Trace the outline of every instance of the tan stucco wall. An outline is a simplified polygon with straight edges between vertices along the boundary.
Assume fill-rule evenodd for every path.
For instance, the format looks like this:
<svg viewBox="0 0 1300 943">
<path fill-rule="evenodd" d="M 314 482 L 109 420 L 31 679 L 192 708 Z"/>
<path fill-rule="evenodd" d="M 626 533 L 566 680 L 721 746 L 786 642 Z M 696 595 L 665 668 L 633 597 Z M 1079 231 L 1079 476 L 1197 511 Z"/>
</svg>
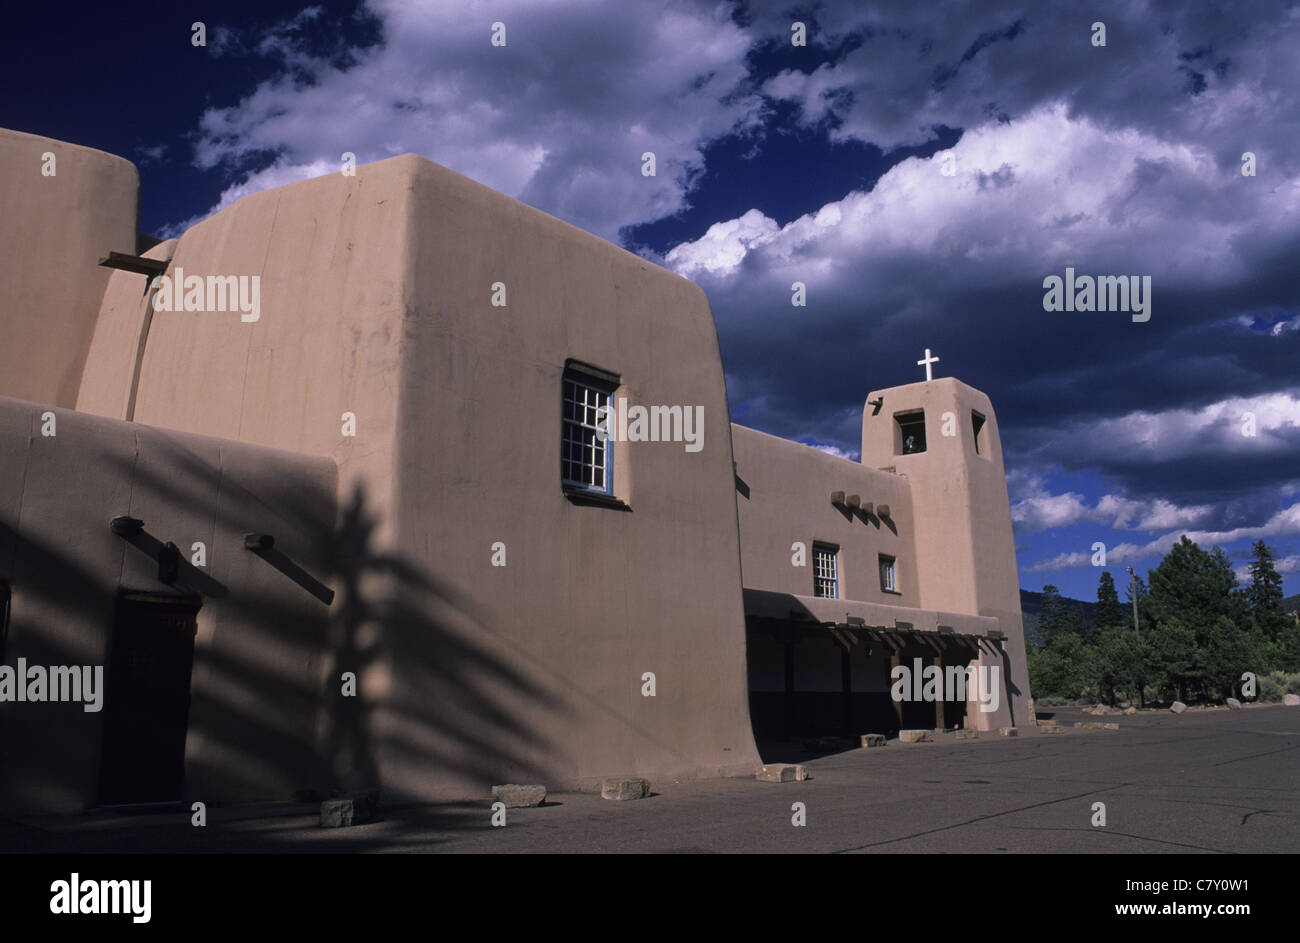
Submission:
<svg viewBox="0 0 1300 943">
<path fill-rule="evenodd" d="M 119 419 L 131 419 L 131 397 L 138 361 L 142 359 L 154 315 L 150 303 L 157 289 L 157 282 L 137 273 L 112 270 L 99 311 L 76 401 L 78 411 Z M 165 261 L 172 257 L 178 241 L 171 238 L 141 254 L 146 258 Z M 162 317 L 170 316 L 171 312 L 161 312 Z"/>
<path fill-rule="evenodd" d="M 1003 675 L 1007 679 L 1012 722 L 1032 724 L 1014 541 L 997 419 L 987 395 L 953 378 L 943 378 L 870 393 L 867 400 L 883 398 L 883 406 L 876 416 L 869 404 L 864 407 L 862 453 L 864 465 L 893 468 L 909 482 L 915 507 L 925 510 L 915 520 L 921 607 L 995 616 L 1005 632 Z M 898 454 L 894 415 L 924 409 L 927 451 L 908 455 Z M 972 409 L 986 417 L 981 453 L 977 455 L 971 424 Z M 955 436 L 943 436 L 944 413 L 953 412 Z"/>
<path fill-rule="evenodd" d="M 503 678 L 478 685 L 479 705 L 432 683 L 422 665 L 437 650 L 422 646 L 394 672 L 390 722 L 396 736 L 420 703 L 435 703 L 443 721 L 392 744 L 389 782 L 406 791 L 428 791 L 425 750 L 451 755 L 454 769 L 470 771 L 479 741 L 500 749 L 511 769 L 587 786 L 606 776 L 685 777 L 751 771 L 757 760 L 748 718 L 743 617 L 727 402 L 715 327 L 706 299 L 699 287 L 612 245 L 428 162 L 407 159 L 413 172 L 410 290 L 404 336 L 397 490 L 400 552 L 465 591 L 476 616 L 461 622 L 505 667 L 538 687 L 531 698 Z M 560 487 L 561 376 L 568 357 L 620 374 L 627 403 L 703 407 L 704 449 L 690 453 L 678 442 L 619 443 L 615 447 L 615 492 L 632 511 L 571 504 Z M 491 703 L 504 700 L 524 729 L 507 738 L 491 715 Z M 506 284 L 507 307 L 490 305 L 492 283 Z M 494 541 L 506 545 L 507 566 L 490 566 Z M 641 695 L 645 672 L 656 675 L 656 697 Z"/>
<path fill-rule="evenodd" d="M 0 394 L 67 407 L 75 406 L 83 366 L 110 271 L 96 264 L 111 251 L 133 254 L 136 246 L 139 179 L 132 163 L 104 152 L 0 128 L 0 286 Z M 48 152 L 55 156 L 55 175 L 42 176 L 42 155 Z"/>
<path fill-rule="evenodd" d="M 913 507 L 907 481 L 901 477 L 738 425 L 733 425 L 740 527 L 744 584 L 749 588 L 812 596 L 814 585 L 813 542 L 839 545 L 840 598 L 894 606 L 919 606 L 920 602 Z M 860 495 L 861 501 L 890 507 L 890 519 L 845 512 L 830 502 L 833 491 Z M 879 554 L 894 556 L 897 594 L 880 589 Z M 795 541 L 804 543 L 806 566 L 792 564 Z"/>
<path fill-rule="evenodd" d="M 110 531 L 109 521 L 118 514 L 140 518 L 151 538 L 176 544 L 188 562 L 196 540 L 205 543 L 207 567 L 195 570 L 217 585 L 197 580 L 189 588 L 202 587 L 191 684 L 192 700 L 186 750 L 186 798 L 213 801 L 288 797 L 294 789 L 321 786 L 326 778 L 317 759 L 324 724 L 321 673 L 327 662 L 327 608 L 244 546 L 246 532 L 270 533 L 283 553 L 308 571 L 327 576 L 330 562 L 323 553 L 334 519 L 335 474 L 332 462 L 231 442 L 157 429 L 0 397 L 0 577 L 11 583 L 13 596 L 5 664 L 100 665 L 106 668 L 118 588 L 172 594 L 186 589 L 161 584 L 154 559 Z M 0 806 L 8 810 L 69 811 L 96 804 L 104 711 L 87 713 L 80 704 L 6 703 L 0 706 Z M 54 414 L 54 435 L 46 436 L 47 413 Z"/>
<path fill-rule="evenodd" d="M 409 178 L 400 159 L 360 168 L 356 176 L 335 174 L 255 194 L 195 225 L 180 237 L 167 275 L 260 276 L 260 315 L 258 321 L 244 322 L 239 311 L 213 312 L 155 311 L 143 359 L 135 412 L 136 421 L 331 458 L 338 462 L 342 494 L 363 485 L 370 503 L 389 508 L 399 351 L 404 304 L 401 288 L 407 261 Z M 344 437 L 341 416 L 347 410 L 357 416 L 357 436 Z"/>
<path fill-rule="evenodd" d="M 361 515 L 373 523 L 333 617 L 356 649 L 364 701 L 371 707 L 363 759 L 344 773 L 362 781 L 373 765 L 388 793 L 421 797 L 475 794 L 515 773 L 558 785 L 589 784 L 608 775 L 693 776 L 750 770 L 757 760 L 748 721 L 737 535 L 724 381 L 711 313 L 699 288 L 603 241 L 415 156 L 410 155 L 247 197 L 182 234 L 168 273 L 261 276 L 261 319 L 243 323 L 238 312 L 154 312 L 146 344 L 135 410 L 136 421 L 332 458 L 338 463 L 340 507 L 347 510 L 360 487 Z M 704 407 L 704 450 L 688 454 L 680 443 L 619 443 L 615 479 L 632 512 L 572 505 L 559 491 L 560 373 L 569 356 L 621 373 L 629 402 Z M 121 404 L 122 381 L 96 382 L 83 392 L 85 407 L 112 414 Z M 127 358 L 110 343 L 95 344 L 94 378 L 116 374 Z M 508 307 L 488 304 L 495 281 L 507 283 Z M 490 566 L 493 540 L 506 544 L 507 567 Z M 657 697 L 641 697 L 643 673 L 656 673 Z M 343 411 L 356 414 L 356 437 L 340 434 Z"/>
</svg>

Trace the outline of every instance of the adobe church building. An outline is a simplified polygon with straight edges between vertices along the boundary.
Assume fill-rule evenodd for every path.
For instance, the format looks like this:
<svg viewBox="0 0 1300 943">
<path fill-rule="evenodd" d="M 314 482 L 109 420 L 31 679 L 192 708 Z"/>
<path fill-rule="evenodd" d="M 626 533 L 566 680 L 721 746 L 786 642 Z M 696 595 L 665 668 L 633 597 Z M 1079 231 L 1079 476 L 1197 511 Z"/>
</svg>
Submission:
<svg viewBox="0 0 1300 943">
<path fill-rule="evenodd" d="M 0 810 L 69 811 L 104 805 L 179 801 L 242 802 L 378 787 L 386 803 L 478 797 L 503 781 L 588 790 L 607 777 L 667 780 L 753 774 L 761 742 L 816 734 L 1032 724 L 1010 516 L 996 418 L 986 396 L 950 378 L 870 393 L 858 463 L 731 424 L 716 331 L 706 296 L 693 282 L 413 154 L 251 195 L 162 243 L 138 235 L 138 172 L 129 162 L 101 151 L 0 130 L 0 667 L 0 756 Z M 903 702 L 889 696 L 893 666 L 998 667 L 996 698 Z"/>
</svg>

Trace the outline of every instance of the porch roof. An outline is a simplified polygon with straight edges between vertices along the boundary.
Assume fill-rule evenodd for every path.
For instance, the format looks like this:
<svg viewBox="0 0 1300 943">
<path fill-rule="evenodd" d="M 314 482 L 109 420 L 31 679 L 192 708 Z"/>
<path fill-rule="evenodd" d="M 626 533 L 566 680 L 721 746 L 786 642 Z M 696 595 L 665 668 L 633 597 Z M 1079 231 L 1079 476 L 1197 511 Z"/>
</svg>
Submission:
<svg viewBox="0 0 1300 943">
<path fill-rule="evenodd" d="M 898 650 L 907 639 L 919 639 L 931 645 L 956 645 L 978 648 L 981 642 L 1001 640 L 1004 636 L 998 618 L 888 605 L 855 600 L 815 597 L 745 588 L 743 592 L 746 619 L 749 624 L 778 623 L 787 628 L 802 626 L 827 630 L 847 647 L 863 639 L 881 639 Z"/>
</svg>

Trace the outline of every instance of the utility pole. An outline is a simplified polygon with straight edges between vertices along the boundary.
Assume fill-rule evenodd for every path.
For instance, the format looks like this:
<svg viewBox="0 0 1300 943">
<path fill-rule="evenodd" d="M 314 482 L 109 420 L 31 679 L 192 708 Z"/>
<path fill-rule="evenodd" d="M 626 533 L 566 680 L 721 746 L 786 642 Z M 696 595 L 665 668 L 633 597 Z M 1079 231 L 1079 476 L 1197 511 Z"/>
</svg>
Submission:
<svg viewBox="0 0 1300 943">
<path fill-rule="evenodd" d="M 1136 582 L 1136 575 L 1132 567 L 1126 567 L 1127 570 L 1131 577 L 1131 590 L 1133 613 L 1133 619 L 1135 631 L 1135 635 L 1140 639 L 1139 621 L 1138 612 L 1138 598 Z"/>
<path fill-rule="evenodd" d="M 1133 617 L 1136 638 L 1140 642 L 1140 635 L 1138 613 L 1138 595 L 1136 574 L 1132 567 L 1125 567 L 1131 576 L 1130 591 L 1132 597 Z M 1145 709 L 1145 686 L 1144 681 L 1139 674 L 1138 688 L 1140 708 Z"/>
</svg>

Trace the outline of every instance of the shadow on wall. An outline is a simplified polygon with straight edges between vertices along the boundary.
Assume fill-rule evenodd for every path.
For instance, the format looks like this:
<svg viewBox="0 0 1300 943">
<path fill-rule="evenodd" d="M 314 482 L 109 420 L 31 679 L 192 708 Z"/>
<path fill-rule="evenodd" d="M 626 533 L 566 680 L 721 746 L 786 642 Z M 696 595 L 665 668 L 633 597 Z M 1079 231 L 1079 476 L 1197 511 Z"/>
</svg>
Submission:
<svg viewBox="0 0 1300 943">
<path fill-rule="evenodd" d="M 363 490 L 358 486 L 343 511 L 330 549 L 329 568 L 335 576 L 339 597 L 331 628 L 332 670 L 327 670 L 328 729 L 324 753 L 333 760 L 335 779 L 347 788 L 359 788 L 378 781 L 373 745 L 376 705 L 366 698 L 335 698 L 328 685 L 337 683 L 342 671 L 355 671 L 358 678 L 377 663 L 382 645 L 400 664 L 402 676 L 422 679 L 417 689 L 400 684 L 384 703 L 387 715 L 383 740 L 386 760 L 398 765 L 426 767 L 430 781 L 473 783 L 486 794 L 489 785 L 520 777 L 546 782 L 547 770 L 530 758 L 553 750 L 539 731 L 548 715 L 566 710 L 561 698 L 514 669 L 480 640 L 496 633 L 465 596 L 398 555 L 375 552 L 371 536 L 377 522 L 367 515 Z M 512 692 L 509 706 L 499 695 L 500 690 Z"/>
<path fill-rule="evenodd" d="M 388 760 L 422 764 L 431 782 L 454 779 L 489 785 L 509 775 L 542 774 L 535 761 L 553 748 L 538 733 L 562 701 L 508 665 L 480 639 L 491 631 L 459 594 L 405 559 L 376 549 L 364 491 L 358 486 L 331 526 L 322 523 L 321 502 L 295 496 L 292 486 L 239 485 L 237 473 L 226 472 L 162 430 L 140 428 L 145 447 L 157 453 L 148 463 L 108 449 L 87 459 L 110 481 L 132 481 L 132 507 L 185 509 L 185 519 L 213 521 L 213 552 L 247 554 L 220 567 L 221 580 L 182 580 L 192 589 L 221 588 L 201 601 L 213 630 L 194 653 L 184 795 L 187 802 L 287 801 L 296 792 L 313 790 L 323 795 L 379 786 Z M 67 522 L 66 533 L 22 533 L 0 523 L 0 578 L 12 584 L 14 600 L 5 663 L 109 665 L 118 572 L 157 574 L 156 566 L 119 566 L 131 554 L 151 555 L 169 538 L 189 547 L 179 534 L 156 533 L 151 541 L 121 544 L 120 555 L 92 566 L 65 549 L 128 509 L 96 505 L 98 515 Z M 56 806 L 85 808 L 97 804 L 103 719 L 113 706 L 113 679 L 107 676 L 104 712 L 86 714 L 80 704 L 4 704 L 0 715 L 0 812 Z M 396 661 L 423 681 L 421 690 L 367 696 L 369 675 Z M 244 533 L 287 533 L 274 562 L 243 548 Z M 318 578 L 336 592 L 328 608 L 305 581 Z M 347 670 L 357 677 L 356 696 L 344 696 L 340 677 Z M 175 592 L 152 576 L 136 590 Z M 264 469 L 257 481 L 273 482 L 275 469 Z"/>
</svg>

